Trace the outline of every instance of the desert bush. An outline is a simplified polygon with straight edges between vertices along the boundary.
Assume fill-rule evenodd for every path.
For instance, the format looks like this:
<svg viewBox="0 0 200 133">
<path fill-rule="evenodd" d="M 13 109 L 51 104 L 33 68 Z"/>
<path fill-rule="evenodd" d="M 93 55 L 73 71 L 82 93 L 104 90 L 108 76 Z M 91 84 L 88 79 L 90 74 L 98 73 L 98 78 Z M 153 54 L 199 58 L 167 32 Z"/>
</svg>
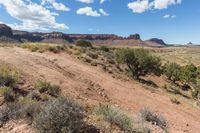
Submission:
<svg viewBox="0 0 200 133">
<path fill-rule="evenodd" d="M 57 45 L 59 46 L 49 46 L 48 50 L 51 52 L 56 53 L 58 53 L 65 50 L 65 46 L 61 46 Z"/>
<path fill-rule="evenodd" d="M 109 52 L 111 50 L 106 46 L 100 46 L 100 48 L 99 49 L 106 52 Z"/>
<path fill-rule="evenodd" d="M 175 82 L 180 80 L 181 70 L 181 66 L 176 63 L 169 63 L 169 62 L 165 64 L 164 67 L 164 73 L 167 77 L 167 78 L 173 82 L 174 84 Z"/>
<path fill-rule="evenodd" d="M 4 126 L 2 125 L 5 124 L 9 119 L 9 114 L 8 116 L 9 108 L 6 106 L 0 106 L 0 127 Z"/>
<path fill-rule="evenodd" d="M 79 132 L 83 124 L 83 119 L 84 117 L 82 108 L 78 105 L 76 104 L 72 101 L 68 99 L 60 97 L 61 98 L 56 99 L 52 99 L 46 103 L 42 110 L 35 119 L 34 122 L 34 124 L 36 128 L 39 132 L 46 133 L 67 133 L 71 132 L 72 133 Z"/>
<path fill-rule="evenodd" d="M 30 52 L 35 52 L 39 50 L 39 47 L 34 45 L 33 45 L 29 47 L 28 48 L 32 51 Z"/>
<path fill-rule="evenodd" d="M 195 65 L 191 64 L 189 65 L 183 66 L 181 69 L 181 79 L 184 83 L 186 85 L 191 84 L 189 83 L 196 84 L 197 81 L 196 80 L 198 75 L 197 68 Z"/>
<path fill-rule="evenodd" d="M 180 105 L 180 101 L 178 100 L 174 97 L 170 99 L 171 102 L 178 105 L 179 103 Z"/>
<path fill-rule="evenodd" d="M 41 100 L 41 96 L 39 92 L 37 91 L 30 91 L 27 96 L 28 97 L 33 100 L 37 100 L 37 101 Z"/>
<path fill-rule="evenodd" d="M 15 101 L 16 95 L 11 87 L 9 87 L 3 86 L 5 87 L 0 87 L 0 94 L 3 95 L 5 101 L 7 102 L 11 102 Z"/>
<path fill-rule="evenodd" d="M 87 56 L 91 57 L 93 59 L 97 59 L 98 58 L 98 54 L 94 52 L 89 52 L 91 51 L 87 52 Z"/>
<path fill-rule="evenodd" d="M 90 63 L 93 61 L 89 56 L 85 56 L 84 59 L 85 62 Z"/>
<path fill-rule="evenodd" d="M 121 64 L 126 64 L 130 71 L 134 79 L 139 79 L 140 76 L 145 76 L 147 74 L 152 73 L 156 74 L 156 75 L 161 73 L 160 65 L 161 66 L 160 58 L 150 55 L 150 54 L 147 50 L 143 49 L 134 49 L 126 48 L 124 49 L 120 49 L 116 50 L 115 55 L 116 61 Z"/>
<path fill-rule="evenodd" d="M 18 79 L 19 73 L 16 69 L 11 67 L 7 65 L 0 65 L 0 86 L 9 86 L 13 87 L 17 81 Z"/>
<path fill-rule="evenodd" d="M 91 64 L 91 66 L 97 66 L 97 62 L 96 61 L 92 61 Z"/>
<path fill-rule="evenodd" d="M 47 81 L 38 80 L 35 84 L 35 89 L 37 89 L 40 93 L 44 93 L 44 92 L 48 91 L 48 90 L 50 87 L 50 83 L 46 82 Z"/>
<path fill-rule="evenodd" d="M 97 107 L 94 110 L 95 114 L 102 116 L 105 120 L 110 122 L 112 126 L 113 125 L 116 125 L 122 129 L 123 131 L 128 132 L 129 132 L 129 133 L 133 131 L 133 121 L 130 117 L 116 109 L 113 108 L 109 105 L 101 105 Z"/>
<path fill-rule="evenodd" d="M 23 102 L 19 101 L 17 102 L 9 103 L 0 107 L 0 126 L 1 126 L 5 123 L 10 120 L 25 119 L 30 120 L 32 122 L 35 116 L 41 111 L 41 107 L 40 103 L 31 101 L 31 100 L 26 101 L 28 102 Z"/>
<path fill-rule="evenodd" d="M 146 108 L 142 109 L 140 112 L 141 116 L 144 121 L 151 122 L 156 125 L 165 130 L 167 130 L 168 126 L 166 119 L 162 116 L 157 114 Z"/>
<path fill-rule="evenodd" d="M 192 91 L 191 89 L 191 94 L 193 98 L 198 98 L 198 96 L 200 93 L 200 85 L 198 84 Z"/>
<path fill-rule="evenodd" d="M 60 87 L 56 85 L 51 85 L 48 90 L 47 93 L 48 94 L 52 96 L 56 97 L 60 95 L 61 91 Z"/>
<path fill-rule="evenodd" d="M 38 102 L 34 100 L 33 100 L 29 97 L 23 97 L 23 98 L 18 101 L 18 102 L 10 104 L 8 106 L 10 110 L 9 114 L 9 118 L 12 119 L 27 119 L 31 120 L 31 123 L 35 117 L 40 113 L 41 109 L 41 104 Z"/>
<path fill-rule="evenodd" d="M 41 93 L 46 93 L 50 95 L 55 97 L 59 96 L 61 91 L 59 86 L 55 85 L 51 85 L 50 83 L 45 81 L 40 80 L 36 82 L 35 85 L 35 89 L 36 89 Z"/>
<path fill-rule="evenodd" d="M 83 40 L 79 40 L 76 42 L 76 46 L 83 47 L 92 47 L 92 46 L 91 42 Z"/>
</svg>

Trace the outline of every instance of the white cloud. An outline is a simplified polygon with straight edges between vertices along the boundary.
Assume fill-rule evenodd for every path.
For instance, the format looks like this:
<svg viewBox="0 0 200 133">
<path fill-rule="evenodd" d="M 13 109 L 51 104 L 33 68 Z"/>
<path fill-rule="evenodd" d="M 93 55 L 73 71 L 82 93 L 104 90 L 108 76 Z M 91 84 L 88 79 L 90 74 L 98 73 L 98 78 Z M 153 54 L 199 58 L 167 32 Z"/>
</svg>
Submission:
<svg viewBox="0 0 200 133">
<path fill-rule="evenodd" d="M 102 15 L 107 16 L 109 16 L 109 14 L 102 9 L 99 9 L 99 11 Z"/>
<path fill-rule="evenodd" d="M 149 9 L 149 1 L 147 0 L 139 0 L 132 2 L 128 3 L 128 8 L 130 9 L 135 13 L 142 13 Z"/>
<path fill-rule="evenodd" d="M 100 4 L 103 4 L 105 1 L 106 0 L 100 0 Z"/>
<path fill-rule="evenodd" d="M 150 0 L 138 0 L 136 1 L 135 1 L 128 3 L 128 8 L 132 10 L 135 13 L 142 13 L 150 9 L 165 9 L 169 7 L 171 5 L 181 4 L 182 0 L 154 0 L 151 2 L 148 1 Z"/>
<path fill-rule="evenodd" d="M 94 0 L 76 0 L 80 2 L 89 4 L 94 2 Z"/>
<path fill-rule="evenodd" d="M 170 18 L 170 16 L 171 15 L 167 14 L 162 17 L 164 18 Z"/>
<path fill-rule="evenodd" d="M 166 19 L 169 18 L 176 18 L 176 15 L 173 15 L 167 14 L 162 17 Z"/>
<path fill-rule="evenodd" d="M 90 7 L 83 7 L 85 8 L 81 8 L 77 10 L 77 14 L 82 15 L 90 16 L 97 17 L 102 15 L 100 14 L 95 10 L 94 10 Z"/>
<path fill-rule="evenodd" d="M 0 0 L 0 5 L 3 5 L 9 15 L 18 20 L 21 21 L 21 24 L 11 24 L 9 25 L 13 28 L 21 30 L 39 30 L 58 29 L 68 29 L 68 26 L 64 25 L 66 24 L 58 23 L 57 24 L 56 19 L 55 17 L 59 15 L 59 14 L 52 12 L 49 10 L 48 10 L 42 6 L 32 2 L 21 0 Z"/>
<path fill-rule="evenodd" d="M 95 0 L 75 0 L 77 1 L 88 4 L 94 3 Z M 107 0 L 100 0 L 100 4 L 102 4 Z"/>
<path fill-rule="evenodd" d="M 168 6 L 172 5 L 181 4 L 181 0 L 154 0 L 153 4 L 154 2 L 154 8 L 157 9 L 164 9 L 168 8 Z"/>
<path fill-rule="evenodd" d="M 54 0 L 42 0 L 42 5 L 48 4 L 54 8 L 55 10 L 68 11 L 70 10 L 70 8 L 65 6 L 64 4 L 60 3 L 58 3 Z"/>
</svg>

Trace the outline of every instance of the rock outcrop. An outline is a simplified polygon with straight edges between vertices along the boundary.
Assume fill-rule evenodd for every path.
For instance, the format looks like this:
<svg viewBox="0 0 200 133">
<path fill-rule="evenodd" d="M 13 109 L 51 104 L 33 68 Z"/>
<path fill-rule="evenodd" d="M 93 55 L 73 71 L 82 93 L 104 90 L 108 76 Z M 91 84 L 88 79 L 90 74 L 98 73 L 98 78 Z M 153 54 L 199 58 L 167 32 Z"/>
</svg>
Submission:
<svg viewBox="0 0 200 133">
<path fill-rule="evenodd" d="M 141 40 L 140 35 L 138 34 L 132 34 L 134 35 L 129 35 L 131 36 L 127 37 L 127 39 L 140 40 Z"/>
</svg>

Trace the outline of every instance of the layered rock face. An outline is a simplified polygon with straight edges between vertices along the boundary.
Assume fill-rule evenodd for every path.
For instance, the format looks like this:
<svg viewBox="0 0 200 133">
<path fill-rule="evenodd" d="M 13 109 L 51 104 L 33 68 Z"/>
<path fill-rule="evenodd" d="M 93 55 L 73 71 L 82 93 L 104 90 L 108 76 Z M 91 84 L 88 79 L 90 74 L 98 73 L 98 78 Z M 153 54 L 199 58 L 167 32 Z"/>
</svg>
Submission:
<svg viewBox="0 0 200 133">
<path fill-rule="evenodd" d="M 8 26 L 4 24 L 0 24 L 0 42 L 9 42 L 7 43 L 14 42 L 42 42 L 51 43 L 66 44 L 71 43 L 77 40 L 89 40 L 93 42 L 94 44 L 99 45 L 114 45 L 112 44 L 119 45 L 125 45 L 136 46 L 140 45 L 141 46 L 150 44 L 150 46 L 162 45 L 162 46 L 166 45 L 163 40 L 155 38 L 153 38 L 147 41 L 142 41 L 139 34 L 133 34 L 127 37 L 124 37 L 118 36 L 114 34 L 66 34 L 59 32 L 44 33 L 38 32 L 30 32 L 15 30 L 13 30 Z"/>
</svg>

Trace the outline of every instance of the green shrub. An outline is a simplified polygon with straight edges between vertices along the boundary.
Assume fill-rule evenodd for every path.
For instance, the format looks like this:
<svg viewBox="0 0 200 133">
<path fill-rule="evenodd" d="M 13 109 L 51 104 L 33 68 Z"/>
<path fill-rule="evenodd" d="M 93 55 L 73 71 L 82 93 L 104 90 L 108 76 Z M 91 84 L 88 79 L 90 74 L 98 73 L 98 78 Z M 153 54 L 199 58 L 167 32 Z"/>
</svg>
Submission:
<svg viewBox="0 0 200 133">
<path fill-rule="evenodd" d="M 76 42 L 76 46 L 83 47 L 92 47 L 92 46 L 91 42 L 83 40 L 79 40 Z"/>
<path fill-rule="evenodd" d="M 22 119 L 26 119 L 31 121 L 32 122 L 35 116 L 40 113 L 41 109 L 41 107 L 40 103 L 31 101 L 32 100 L 28 100 L 28 102 L 24 103 L 26 102 L 21 102 L 21 101 L 13 103 L 9 103 L 5 105 L 0 107 L 0 126 L 3 126 L 3 124 L 10 120 Z"/>
<path fill-rule="evenodd" d="M 179 103 L 180 105 L 180 101 L 179 101 L 174 97 L 170 99 L 171 102 L 178 105 Z"/>
<path fill-rule="evenodd" d="M 38 115 L 34 121 L 34 124 L 36 128 L 39 132 L 46 133 L 70 133 L 68 132 L 76 133 L 74 132 L 78 133 L 80 130 L 83 124 L 83 119 L 84 117 L 82 108 L 70 100 L 61 97 L 57 99 L 52 99 L 46 103 L 44 107 L 40 113 Z"/>
<path fill-rule="evenodd" d="M 0 75 L 0 86 L 13 86 L 16 82 L 16 80 L 10 75 L 3 75 L 5 76 Z"/>
<path fill-rule="evenodd" d="M 196 84 L 197 80 L 196 82 L 197 75 L 198 77 L 197 67 L 192 64 L 184 66 L 181 68 L 181 79 L 184 83 L 184 84 L 188 85 L 187 84 L 193 83 L 191 84 Z"/>
<path fill-rule="evenodd" d="M 39 47 L 35 46 L 32 46 L 28 48 L 32 51 L 30 52 L 35 52 L 39 50 Z"/>
<path fill-rule="evenodd" d="M 195 89 L 190 91 L 192 92 L 192 97 L 194 98 L 198 98 L 198 96 L 200 93 L 200 85 L 197 85 Z"/>
<path fill-rule="evenodd" d="M 11 67 L 7 65 L 0 65 L 0 86 L 8 86 L 13 87 L 17 81 L 18 79 L 19 73 L 16 69 Z"/>
<path fill-rule="evenodd" d="M 94 52 L 90 52 L 90 50 L 87 54 L 87 56 L 91 57 L 93 59 L 97 59 L 98 58 L 98 54 Z"/>
<path fill-rule="evenodd" d="M 35 89 L 36 89 L 41 93 L 46 93 L 50 95 L 55 97 L 59 96 L 61 91 L 59 86 L 55 85 L 51 85 L 50 83 L 45 81 L 40 80 L 38 81 L 37 81 L 35 85 Z"/>
<path fill-rule="evenodd" d="M 34 100 L 33 100 L 29 97 L 23 97 L 23 98 L 18 101 L 19 102 L 13 103 L 7 106 L 10 108 L 10 112 L 9 117 L 12 119 L 30 119 L 31 121 L 32 122 L 35 117 L 40 113 L 41 109 L 41 104 L 38 102 Z"/>
<path fill-rule="evenodd" d="M 99 49 L 106 52 L 109 52 L 111 50 L 106 46 L 100 46 L 100 48 Z"/>
<path fill-rule="evenodd" d="M 37 100 L 37 101 L 41 100 L 41 96 L 39 92 L 35 91 L 30 91 L 32 92 L 28 92 L 30 93 L 26 96 L 33 100 Z"/>
<path fill-rule="evenodd" d="M 101 105 L 97 107 L 94 110 L 95 114 L 102 116 L 105 120 L 110 122 L 112 126 L 113 125 L 116 125 L 122 129 L 123 131 L 128 132 L 132 132 L 133 130 L 133 120 L 127 116 L 127 115 L 123 113 L 118 110 L 115 109 L 108 105 Z"/>
<path fill-rule="evenodd" d="M 16 95 L 13 90 L 12 88 L 4 86 L 5 87 L 0 87 L 0 94 L 4 96 L 4 100 L 7 102 L 11 102 L 15 101 Z"/>
<path fill-rule="evenodd" d="M 169 63 L 169 62 L 165 64 L 164 67 L 164 71 L 165 75 L 169 78 L 167 79 L 171 80 L 174 84 L 175 82 L 180 80 L 181 72 L 181 66 L 176 63 Z"/>
<path fill-rule="evenodd" d="M 167 130 L 168 126 L 166 119 L 162 116 L 160 115 L 158 115 L 155 113 L 146 108 L 145 108 L 140 111 L 140 112 L 142 119 L 148 122 L 151 122 L 156 125 L 165 130 Z"/>
<path fill-rule="evenodd" d="M 52 96 L 56 97 L 60 95 L 61 91 L 60 87 L 56 85 L 51 85 L 48 90 L 47 93 L 48 94 Z"/>
<path fill-rule="evenodd" d="M 51 52 L 56 53 L 60 53 L 58 52 L 64 51 L 65 47 L 66 46 L 49 46 L 48 50 Z"/>
<path fill-rule="evenodd" d="M 45 81 L 40 80 L 36 82 L 35 85 L 35 89 L 36 89 L 41 93 L 47 92 L 51 85 L 49 85 L 51 84 Z"/>
<path fill-rule="evenodd" d="M 91 64 L 91 66 L 97 66 L 97 62 L 96 61 L 92 61 Z"/>
<path fill-rule="evenodd" d="M 139 79 L 140 76 L 145 76 L 146 74 L 153 73 L 157 75 L 161 74 L 161 70 L 160 67 L 161 65 L 160 58 L 150 55 L 150 54 L 147 50 L 143 49 L 134 49 L 126 48 L 124 49 L 120 49 L 116 50 L 115 55 L 116 61 L 121 64 L 126 64 L 130 71 L 134 79 Z"/>
</svg>

